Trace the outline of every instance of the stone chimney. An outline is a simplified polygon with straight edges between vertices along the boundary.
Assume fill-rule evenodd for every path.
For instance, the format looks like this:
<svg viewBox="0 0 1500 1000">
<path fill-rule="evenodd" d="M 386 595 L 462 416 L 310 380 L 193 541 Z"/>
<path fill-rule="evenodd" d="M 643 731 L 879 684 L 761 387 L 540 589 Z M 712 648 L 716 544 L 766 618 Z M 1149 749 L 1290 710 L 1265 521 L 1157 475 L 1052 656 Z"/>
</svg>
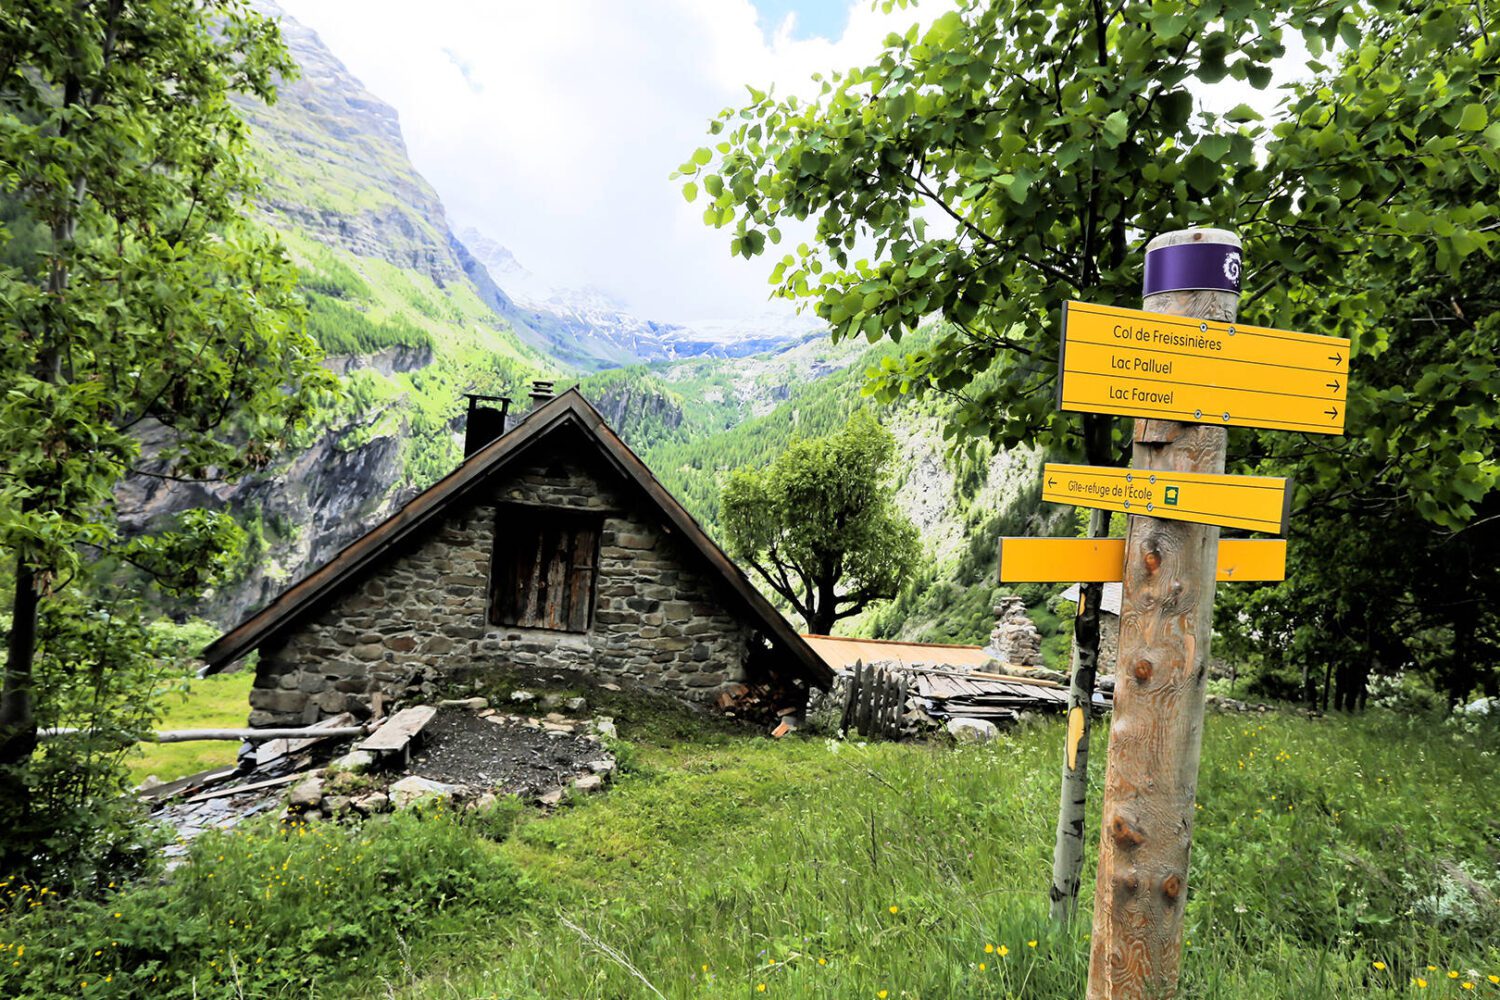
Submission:
<svg viewBox="0 0 1500 1000">
<path fill-rule="evenodd" d="M 1024 603 L 1020 597 L 1009 595 L 1000 598 L 1000 603 L 994 608 L 997 622 L 985 651 L 1003 663 L 1019 666 L 1035 667 L 1042 665 L 1041 648 L 1041 634 L 1026 614 Z"/>
<path fill-rule="evenodd" d="M 529 395 L 532 402 L 532 408 L 535 409 L 543 405 L 554 397 L 554 382 L 549 380 L 534 380 Z"/>
<path fill-rule="evenodd" d="M 465 426 L 464 459 L 467 458 L 505 433 L 507 416 L 511 400 L 507 397 L 465 394 L 468 402 Z M 480 406 L 481 402 L 499 404 L 498 408 L 493 406 Z"/>
</svg>

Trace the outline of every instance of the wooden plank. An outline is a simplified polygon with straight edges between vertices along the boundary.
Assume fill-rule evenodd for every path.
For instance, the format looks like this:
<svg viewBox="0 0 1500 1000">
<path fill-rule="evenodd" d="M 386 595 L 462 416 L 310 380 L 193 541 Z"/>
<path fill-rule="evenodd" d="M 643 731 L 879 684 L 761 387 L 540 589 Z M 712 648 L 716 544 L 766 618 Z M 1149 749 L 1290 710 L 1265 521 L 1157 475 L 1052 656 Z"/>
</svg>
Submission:
<svg viewBox="0 0 1500 1000">
<path fill-rule="evenodd" d="M 567 583 L 571 550 L 570 533 L 564 528 L 555 525 L 549 533 L 552 537 L 546 569 L 543 627 L 554 630 L 564 630 L 568 620 L 567 597 Z"/>
<path fill-rule="evenodd" d="M 598 531 L 592 527 L 584 527 L 575 531 L 568 584 L 568 611 L 567 624 L 570 631 L 585 632 L 589 628 L 593 599 L 593 585 L 598 549 Z"/>
<path fill-rule="evenodd" d="M 310 770 L 291 774 L 250 784 L 215 790 L 197 795 L 184 800 L 184 804 L 190 804 L 283 785 L 291 783 L 310 774 Z"/>
<path fill-rule="evenodd" d="M 416 706 L 402 710 L 394 715 L 378 730 L 359 744 L 356 749 L 369 751 L 394 752 L 404 750 L 410 742 L 430 721 L 438 709 L 432 706 Z"/>
<path fill-rule="evenodd" d="M 257 765 L 261 765 L 312 745 L 320 740 L 336 734 L 330 732 L 326 733 L 321 731 L 342 728 L 352 726 L 355 722 L 354 715 L 345 712 L 317 722 L 305 729 L 309 734 L 305 738 L 289 733 L 286 738 L 274 739 L 259 746 L 256 751 L 255 757 Z M 363 729 L 359 732 L 345 735 L 363 735 Z"/>
</svg>

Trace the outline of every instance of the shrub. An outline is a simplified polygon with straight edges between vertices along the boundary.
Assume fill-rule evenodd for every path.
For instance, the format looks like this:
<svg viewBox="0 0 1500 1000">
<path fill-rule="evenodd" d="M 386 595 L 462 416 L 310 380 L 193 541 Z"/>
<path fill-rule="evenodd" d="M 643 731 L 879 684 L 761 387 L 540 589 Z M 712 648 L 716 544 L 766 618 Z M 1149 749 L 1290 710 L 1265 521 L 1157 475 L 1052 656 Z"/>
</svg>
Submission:
<svg viewBox="0 0 1500 1000">
<path fill-rule="evenodd" d="M 228 832 L 208 832 L 193 843 L 189 862 L 175 871 L 170 882 L 112 893 L 99 900 L 33 907 L 34 893 L 16 897 L 0 922 L 0 938 L 25 949 L 15 965 L 0 962 L 0 996 L 33 997 L 78 994 L 82 983 L 111 986 L 113 994 L 169 998 L 233 994 L 249 997 L 309 995 L 320 983 L 358 973 L 366 979 L 400 964 L 406 938 L 419 928 L 429 934 L 518 910 L 531 892 L 520 872 L 449 812 L 399 813 L 356 827 L 259 822 Z"/>
</svg>

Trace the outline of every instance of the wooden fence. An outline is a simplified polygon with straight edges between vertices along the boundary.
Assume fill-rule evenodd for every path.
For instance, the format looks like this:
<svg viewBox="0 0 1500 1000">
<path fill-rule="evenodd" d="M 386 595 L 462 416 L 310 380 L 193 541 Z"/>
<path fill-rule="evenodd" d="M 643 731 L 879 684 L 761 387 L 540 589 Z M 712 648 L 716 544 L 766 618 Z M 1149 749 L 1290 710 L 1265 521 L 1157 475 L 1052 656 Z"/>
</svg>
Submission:
<svg viewBox="0 0 1500 1000">
<path fill-rule="evenodd" d="M 906 675 L 857 662 L 853 666 L 848 699 L 841 728 L 846 732 L 855 732 L 867 738 L 899 739 L 902 734 L 902 717 L 906 708 L 908 684 Z"/>
</svg>

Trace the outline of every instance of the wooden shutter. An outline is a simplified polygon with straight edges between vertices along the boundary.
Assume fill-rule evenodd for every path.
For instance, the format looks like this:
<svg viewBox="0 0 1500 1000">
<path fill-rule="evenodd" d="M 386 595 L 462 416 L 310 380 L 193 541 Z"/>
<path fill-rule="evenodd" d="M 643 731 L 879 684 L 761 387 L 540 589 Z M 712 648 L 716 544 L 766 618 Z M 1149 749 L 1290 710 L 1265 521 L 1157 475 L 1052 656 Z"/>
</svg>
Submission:
<svg viewBox="0 0 1500 1000">
<path fill-rule="evenodd" d="M 510 507 L 500 510 L 493 557 L 490 620 L 494 624 L 580 632 L 588 630 L 592 616 L 599 533 L 597 519 L 560 512 Z"/>
</svg>

